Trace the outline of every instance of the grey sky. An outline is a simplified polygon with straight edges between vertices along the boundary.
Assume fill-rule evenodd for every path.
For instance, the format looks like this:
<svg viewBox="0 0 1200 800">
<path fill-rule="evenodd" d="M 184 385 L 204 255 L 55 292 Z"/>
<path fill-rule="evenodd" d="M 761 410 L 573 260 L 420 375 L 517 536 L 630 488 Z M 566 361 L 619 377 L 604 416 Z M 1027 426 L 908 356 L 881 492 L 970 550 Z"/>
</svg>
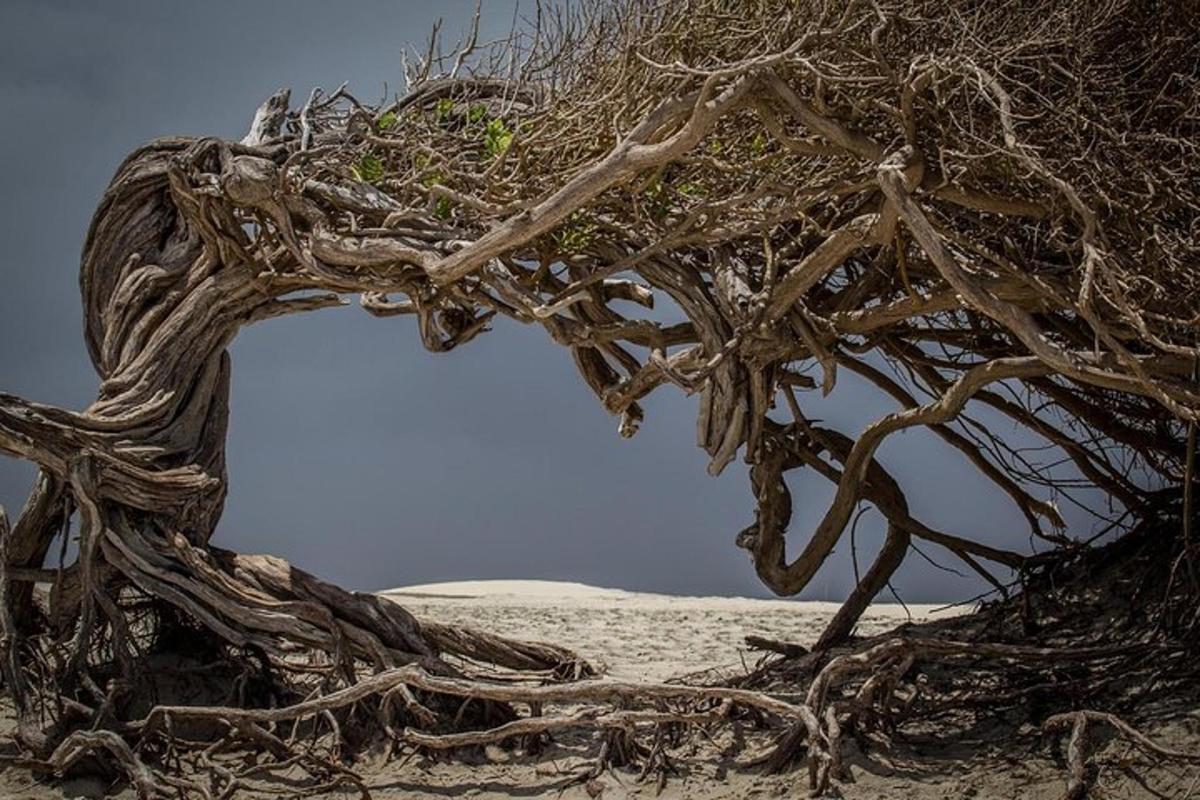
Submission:
<svg viewBox="0 0 1200 800">
<path fill-rule="evenodd" d="M 422 349 L 410 320 L 377 320 L 353 307 L 267 322 L 244 331 L 233 347 L 234 378 L 229 448 L 230 498 L 216 541 L 235 550 L 276 553 L 326 577 L 360 589 L 439 580 L 517 577 L 580 580 L 607 586 L 699 594 L 766 594 L 732 537 L 751 519 L 752 503 L 744 466 L 735 462 L 719 480 L 706 477 L 704 454 L 694 446 L 694 402 L 675 393 L 650 397 L 642 433 L 627 442 L 575 373 L 568 354 L 540 331 L 508 323 L 459 351 L 435 357 Z M 94 205 L 122 156 L 144 140 L 171 133 L 240 137 L 259 102 L 282 85 L 301 98 L 316 84 L 331 89 L 346 79 L 364 99 L 400 85 L 400 48 L 423 38 L 439 14 L 451 33 L 467 24 L 474 0 L 444 0 L 436 4 L 370 1 L 178 2 L 2 0 L 0 12 L 0 173 L 6 183 L 0 195 L 0 390 L 77 409 L 89 403 L 97 383 L 83 346 L 77 279 L 78 255 Z M 913 511 L 948 531 L 1024 547 L 1027 538 L 1020 515 L 956 454 L 922 434 L 908 434 L 889 445 L 882 457 L 913 489 Z M 960 598 L 980 589 L 981 581 L 937 571 L 914 555 L 894 585 L 910 601 Z M 819 404 L 814 414 L 852 433 L 890 405 L 844 374 L 832 401 Z M 795 551 L 833 496 L 829 485 L 811 475 L 793 482 L 797 509 L 790 540 Z M 804 597 L 842 597 L 853 583 L 848 546 L 841 546 Z M 29 465 L 0 457 L 0 503 L 16 514 L 35 474 Z M 877 515 L 867 514 L 857 534 L 863 568 L 881 535 Z M 494 30 L 509 25 L 512 4 L 485 3 L 485 19 Z"/>
</svg>

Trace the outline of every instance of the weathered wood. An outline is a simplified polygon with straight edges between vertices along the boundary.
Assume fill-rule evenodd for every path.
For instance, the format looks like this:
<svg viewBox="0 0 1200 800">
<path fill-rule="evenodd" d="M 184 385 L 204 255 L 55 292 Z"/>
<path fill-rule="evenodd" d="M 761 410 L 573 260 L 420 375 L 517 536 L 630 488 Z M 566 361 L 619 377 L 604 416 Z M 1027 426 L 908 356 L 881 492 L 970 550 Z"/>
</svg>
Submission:
<svg viewBox="0 0 1200 800">
<path fill-rule="evenodd" d="M 266 100 L 240 142 L 171 137 L 137 148 L 116 172 L 89 229 L 80 270 L 86 346 L 101 383 L 95 402 L 79 413 L 0 394 L 0 451 L 38 464 L 38 484 L 5 541 L 0 572 L 7 680 L 17 688 L 22 665 L 46 680 L 29 694 L 55 698 L 59 769 L 86 752 L 109 751 L 148 793 L 163 783 L 111 736 L 70 733 L 103 717 L 121 731 L 116 690 L 96 709 L 93 672 L 110 668 L 126 678 L 175 614 L 298 692 L 360 692 L 362 671 L 422 670 L 425 691 L 506 699 L 496 689 L 446 683 L 480 662 L 541 677 L 577 678 L 588 669 L 571 651 L 423 621 L 379 598 L 341 590 L 270 556 L 241 556 L 210 547 L 227 491 L 225 445 L 232 366 L 226 349 L 243 326 L 275 317 L 360 302 L 376 315 L 414 314 L 423 346 L 443 353 L 476 339 L 502 318 L 539 326 L 570 351 L 584 381 L 630 437 L 644 420 L 640 399 L 666 384 L 698 396 L 697 438 L 715 475 L 741 455 L 750 467 L 757 514 L 738 538 L 765 584 L 781 595 L 800 593 L 842 541 L 855 509 L 866 500 L 886 517 L 889 537 L 820 641 L 822 649 L 840 643 L 919 538 L 945 547 L 1003 591 L 982 561 L 1025 570 L 1031 562 L 1015 550 L 932 528 L 911 513 L 904 490 L 929 476 L 892 476 L 875 457 L 895 433 L 929 428 L 1016 504 L 1033 534 L 1066 553 L 1077 551 L 1050 499 L 1079 483 L 968 412 L 985 403 L 1048 444 L 1123 506 L 1111 518 L 1152 519 L 1164 506 L 1148 484 L 1174 484 L 1194 470 L 1181 432 L 1200 417 L 1195 327 L 1200 311 L 1195 235 L 1200 177 L 1194 101 L 1177 82 L 1200 57 L 1196 17 L 1178 3 L 1092 14 L 1077 3 L 945 4 L 934 17 L 920 0 L 849 4 L 769 2 L 731 12 L 727 2 L 633 3 L 582 6 L 577 24 L 552 26 L 487 49 L 475 37 L 443 64 L 434 45 L 411 71 L 407 96 L 383 107 L 367 107 L 343 88 L 291 110 L 286 89 Z M 795 390 L 837 391 L 839 367 L 864 377 L 901 406 L 853 437 L 808 419 Z M 805 466 L 837 487 L 832 503 L 797 557 L 786 552 L 793 502 L 786 475 Z M 47 621 L 30 600 L 49 546 L 75 515 L 82 521 L 81 561 L 55 577 Z M 818 785 L 836 773 L 840 709 L 815 701 L 804 712 Z M 847 663 L 880 668 L 865 694 L 881 693 L 917 654 L 910 646 Z M 289 748 L 248 718 L 240 733 L 281 753 Z M 417 719 L 438 720 L 409 689 L 395 687 Z M 1196 574 L 1190 540 L 1170 580 Z M 652 719 L 617 715 L 585 721 L 606 726 Z M 130 624 L 146 597 L 158 616 Z"/>
</svg>

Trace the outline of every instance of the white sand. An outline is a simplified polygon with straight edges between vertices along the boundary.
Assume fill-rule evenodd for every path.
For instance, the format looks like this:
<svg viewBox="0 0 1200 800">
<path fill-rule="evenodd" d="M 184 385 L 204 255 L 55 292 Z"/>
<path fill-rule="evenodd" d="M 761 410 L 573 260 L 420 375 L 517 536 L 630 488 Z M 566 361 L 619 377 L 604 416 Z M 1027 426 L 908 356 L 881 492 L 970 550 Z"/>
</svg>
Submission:
<svg viewBox="0 0 1200 800">
<path fill-rule="evenodd" d="M 707 669 L 743 671 L 753 666 L 760 654 L 748 650 L 743 641 L 749 634 L 810 646 L 839 607 L 837 603 L 728 597 L 691 597 L 627 591 L 567 582 L 528 580 L 498 580 L 437 583 L 396 588 L 382 593 L 420 616 L 446 623 L 478 627 L 506 636 L 567 645 L 591 661 L 606 665 L 612 677 L 658 681 Z M 874 604 L 859 623 L 860 634 L 880 633 L 910 619 L 920 621 L 938 615 L 961 613 L 969 608 L 942 610 L 940 606 L 918 605 Z"/>
</svg>

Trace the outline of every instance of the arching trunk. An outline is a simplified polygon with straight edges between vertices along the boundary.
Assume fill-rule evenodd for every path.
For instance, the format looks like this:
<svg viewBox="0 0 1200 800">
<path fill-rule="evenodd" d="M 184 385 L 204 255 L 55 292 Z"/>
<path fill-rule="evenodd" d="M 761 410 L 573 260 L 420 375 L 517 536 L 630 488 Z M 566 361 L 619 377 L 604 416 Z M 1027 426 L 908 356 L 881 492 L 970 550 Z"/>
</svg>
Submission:
<svg viewBox="0 0 1200 800">
<path fill-rule="evenodd" d="M 237 555 L 208 546 L 228 491 L 225 458 L 231 368 L 227 347 L 241 327 L 272 316 L 337 304 L 337 295 L 279 299 L 307 284 L 302 278 L 264 275 L 238 247 L 247 243 L 239 226 L 189 182 L 192 174 L 219 174 L 235 153 L 271 156 L 269 152 L 210 141 L 164 140 L 141 149 L 121 166 L 100 206 L 85 247 L 81 277 L 88 347 L 101 382 L 96 402 L 77 414 L 0 395 L 0 448 L 36 461 L 41 469 L 29 501 L 7 538 L 7 605 L 22 636 L 37 637 L 41 629 L 31 600 L 34 581 L 51 582 L 49 630 L 67 634 L 59 687 L 89 683 L 88 670 L 105 670 L 101 653 L 112 652 L 129 681 L 146 631 L 133 635 L 128 593 L 163 603 L 204 626 L 215 640 L 238 651 L 261 653 L 282 673 L 328 663 L 353 683 L 358 664 L 380 669 L 418 662 L 437 674 L 457 674 L 442 657 L 452 655 L 518 670 L 579 670 L 577 659 L 563 648 L 510 641 L 485 633 L 420 623 L 396 603 L 335 587 L 274 557 Z M 49 548 L 74 512 L 80 519 L 79 559 L 58 575 L 40 570 Z M 71 728 L 60 725 L 34 742 L 45 755 Z M 28 642 L 24 647 L 58 647 Z"/>
</svg>

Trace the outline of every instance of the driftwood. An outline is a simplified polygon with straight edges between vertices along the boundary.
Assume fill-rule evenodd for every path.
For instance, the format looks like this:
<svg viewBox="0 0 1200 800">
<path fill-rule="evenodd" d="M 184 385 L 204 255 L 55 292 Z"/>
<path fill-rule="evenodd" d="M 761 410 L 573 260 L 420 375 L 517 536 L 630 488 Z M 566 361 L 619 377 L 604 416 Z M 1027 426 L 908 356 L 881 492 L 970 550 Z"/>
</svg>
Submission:
<svg viewBox="0 0 1200 800">
<path fill-rule="evenodd" d="M 1111 496 L 1116 536 L 1163 512 L 1185 518 L 1184 545 L 1170 548 L 1169 586 L 1197 585 L 1191 504 L 1197 388 L 1198 46 L 1193 3 L 927 2 L 630 2 L 547 8 L 500 46 L 480 46 L 474 34 L 444 59 L 435 43 L 409 67 L 406 94 L 375 106 L 341 89 L 293 108 L 285 90 L 265 102 L 242 141 L 166 138 L 136 149 L 118 170 L 92 221 L 80 269 L 87 345 L 101 384 L 95 403 L 78 413 L 0 394 L 0 450 L 41 468 L 27 505 L 0 538 L 4 681 L 21 714 L 21 745 L 57 770 L 99 749 L 123 765 L 146 796 L 166 789 L 122 743 L 137 732 L 121 694 L 180 625 L 235 662 L 254 663 L 295 709 L 321 708 L 321 724 L 347 738 L 330 698 L 380 696 L 414 725 L 467 724 L 438 703 L 455 697 L 493 698 L 470 724 L 514 726 L 492 734 L 412 731 L 406 736 L 429 747 L 555 728 L 558 720 L 516 721 L 509 703 L 567 689 L 502 690 L 472 677 L 483 664 L 547 680 L 582 678 L 588 667 L 568 650 L 419 621 L 398 605 L 332 586 L 273 557 L 236 555 L 210 546 L 227 488 L 225 453 L 233 336 L 249 323 L 358 302 L 369 314 L 416 316 L 423 346 L 445 353 L 488 331 L 501 317 L 539 326 L 571 352 L 584 380 L 629 437 L 644 420 L 640 399 L 666 384 L 698 397 L 697 439 L 716 475 L 741 455 L 748 466 L 758 509 L 738 538 L 765 584 L 782 596 L 799 593 L 823 564 L 864 501 L 887 517 L 888 538 L 816 648 L 839 645 L 918 540 L 939 544 L 1006 593 L 1008 578 L 1048 562 L 923 523 L 909 508 L 903 487 L 922 477 L 892 475 L 874 456 L 891 436 L 919 426 L 936 433 L 1014 502 L 1045 549 L 1070 556 L 1087 546 L 1068 535 L 1053 501 L 1092 485 Z M 819 424 L 803 413 L 803 392 L 835 392 L 840 370 L 859 374 L 900 406 L 854 436 Z M 837 486 L 834 500 L 798 555 L 786 552 L 792 500 L 784 475 L 805 467 Z M 908 643 L 830 663 L 880 675 L 861 702 L 888 691 L 921 653 L 945 654 L 946 645 Z M 835 774 L 839 718 L 818 697 L 801 708 L 817 787 Z M 291 753 L 256 711 L 211 713 L 271 752 Z M 605 728 L 716 713 L 582 711 L 575 721 Z M 42 568 L 51 545 L 77 520 L 80 558 L 53 574 Z M 1058 456 L 1039 459 L 1008 441 L 996 419 L 1041 438 Z M 305 762 L 332 781 L 350 780 L 323 760 Z M 51 584 L 47 609 L 33 602 L 36 582 Z M 674 323 L 645 311 L 668 301 Z M 1169 489 L 1186 483 L 1183 515 Z M 691 700 L 750 702 L 710 693 Z"/>
</svg>

